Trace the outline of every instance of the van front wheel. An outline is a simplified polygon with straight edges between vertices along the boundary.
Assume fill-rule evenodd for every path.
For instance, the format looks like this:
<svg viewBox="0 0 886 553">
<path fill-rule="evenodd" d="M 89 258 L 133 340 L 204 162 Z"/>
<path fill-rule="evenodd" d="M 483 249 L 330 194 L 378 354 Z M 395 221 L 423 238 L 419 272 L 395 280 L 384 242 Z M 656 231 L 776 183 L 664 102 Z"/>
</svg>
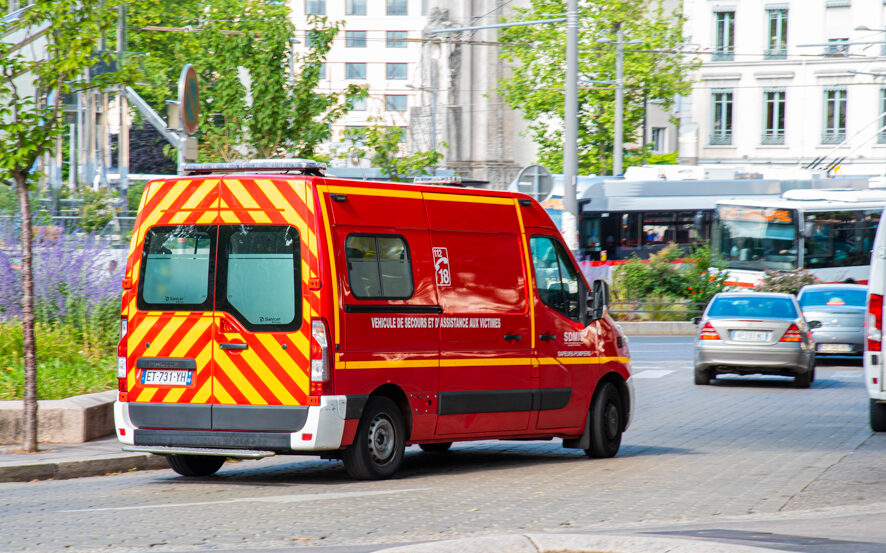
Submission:
<svg viewBox="0 0 886 553">
<path fill-rule="evenodd" d="M 591 406 L 590 421 L 590 447 L 584 451 L 588 456 L 594 458 L 607 458 L 615 456 L 620 446 L 625 417 L 621 397 L 615 386 L 610 382 L 605 382 L 595 396 Z"/>
<path fill-rule="evenodd" d="M 219 456 L 193 455 L 167 455 L 167 461 L 171 468 L 177 473 L 183 476 L 189 476 L 196 477 L 213 475 L 219 470 L 226 460 L 225 457 Z"/>
<path fill-rule="evenodd" d="M 389 478 L 399 469 L 403 459 L 406 439 L 404 422 L 399 409 L 394 401 L 386 397 L 378 396 L 369 399 L 358 426 L 354 441 L 343 453 L 342 457 L 346 471 L 352 478 L 368 480 Z"/>
</svg>

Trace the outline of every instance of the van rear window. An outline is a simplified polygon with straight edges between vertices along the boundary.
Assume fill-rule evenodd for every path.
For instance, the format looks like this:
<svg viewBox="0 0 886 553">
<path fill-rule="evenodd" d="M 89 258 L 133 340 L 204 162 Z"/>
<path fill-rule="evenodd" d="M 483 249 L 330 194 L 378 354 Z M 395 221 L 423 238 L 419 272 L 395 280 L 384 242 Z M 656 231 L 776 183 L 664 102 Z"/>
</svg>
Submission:
<svg viewBox="0 0 886 553">
<path fill-rule="evenodd" d="M 215 232 L 214 228 L 183 225 L 151 228 L 146 234 L 142 259 L 138 301 L 140 309 L 154 308 L 164 310 L 175 309 L 208 310 L 212 308 L 211 279 L 213 261 L 211 255 Z"/>
<path fill-rule="evenodd" d="M 345 242 L 348 270 L 348 279 L 352 294 L 359 299 L 407 299 L 412 296 L 413 290 L 412 271 L 408 247 L 404 238 L 396 235 L 375 235 L 354 234 L 347 236 Z"/>
</svg>

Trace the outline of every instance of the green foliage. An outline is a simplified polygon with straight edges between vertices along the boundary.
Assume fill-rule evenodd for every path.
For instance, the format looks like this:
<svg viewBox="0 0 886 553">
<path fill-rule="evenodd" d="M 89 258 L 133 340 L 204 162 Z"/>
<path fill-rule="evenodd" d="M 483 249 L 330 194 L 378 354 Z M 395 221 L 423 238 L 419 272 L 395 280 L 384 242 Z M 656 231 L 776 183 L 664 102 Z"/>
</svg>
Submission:
<svg viewBox="0 0 886 553">
<path fill-rule="evenodd" d="M 145 189 L 146 181 L 135 181 L 130 183 L 130 185 L 127 191 L 127 210 L 132 213 L 136 213 L 138 209 Z"/>
<path fill-rule="evenodd" d="M 818 279 L 811 273 L 803 269 L 799 269 L 792 271 L 777 271 L 767 270 L 762 280 L 754 286 L 754 290 L 764 292 L 776 292 L 797 294 L 803 286 L 817 283 Z"/>
<path fill-rule="evenodd" d="M 112 202 L 116 199 L 116 192 L 113 190 L 99 190 L 85 189 L 79 194 L 82 201 L 79 209 L 80 213 L 80 219 L 79 226 L 84 230 L 89 232 L 97 230 L 103 230 L 113 219 L 117 211 Z"/>
<path fill-rule="evenodd" d="M 613 297 L 617 300 L 641 301 L 664 304 L 659 306 L 646 305 L 647 310 L 659 311 L 651 316 L 645 315 L 654 320 L 685 320 L 696 314 L 695 302 L 702 308 L 717 293 L 723 290 L 726 277 L 725 263 L 714 255 L 708 244 L 694 245 L 682 264 L 672 263 L 680 258 L 683 252 L 675 245 L 671 245 L 653 255 L 645 262 L 635 257 L 617 269 L 614 274 Z"/>
<path fill-rule="evenodd" d="M 0 215 L 11 214 L 18 212 L 18 201 L 15 192 L 8 186 L 4 186 L 0 183 Z"/>
<path fill-rule="evenodd" d="M 83 335 L 70 325 L 57 325 L 37 323 L 36 334 L 39 379 L 37 389 L 38 399 L 56 399 L 111 389 L 116 385 L 114 368 L 115 354 L 113 347 L 94 348 L 94 342 L 83 341 Z M 24 372 L 22 332 L 19 322 L 0 322 L 0 392 L 0 400 L 22 399 L 24 387 Z"/>
<path fill-rule="evenodd" d="M 677 94 L 688 94 L 691 86 L 690 74 L 698 63 L 676 52 L 684 41 L 682 27 L 685 20 L 681 12 L 666 13 L 661 0 L 602 0 L 579 4 L 579 76 L 590 81 L 615 80 L 615 46 L 597 42 L 603 38 L 614 40 L 616 28 L 620 26 L 624 33 L 624 40 L 640 40 L 643 44 L 626 46 L 624 57 L 625 92 L 623 118 L 626 142 L 630 142 L 634 129 L 640 128 L 644 115 L 644 100 L 660 99 L 662 108 L 668 110 Z M 556 172 L 562 172 L 566 25 L 561 23 L 506 28 L 500 31 L 503 57 L 520 68 L 499 82 L 499 91 L 511 107 L 520 110 L 529 124 L 529 134 L 539 146 L 539 162 Z M 614 87 L 610 85 L 593 85 L 579 88 L 578 161 L 580 174 L 605 174 L 611 171 L 614 127 Z M 551 14 L 566 13 L 566 0 L 531 0 L 529 8 L 515 8 L 515 20 L 545 19 Z M 629 152 L 625 159 L 626 165 L 646 163 L 650 155 L 648 150 Z"/>
<path fill-rule="evenodd" d="M 443 154 L 436 151 L 419 151 L 407 156 L 400 156 L 400 148 L 403 136 L 403 130 L 399 127 L 388 127 L 375 124 L 361 129 L 354 129 L 346 131 L 346 135 L 353 143 L 347 155 L 356 155 L 362 157 L 368 157 L 373 167 L 377 167 L 393 181 L 407 181 L 411 177 L 431 174 L 429 169 L 437 165 L 443 159 Z M 443 142 L 442 147 L 447 147 Z"/>
<path fill-rule="evenodd" d="M 313 46 L 302 51 L 294 51 L 290 39 L 296 33 L 286 3 L 260 0 L 185 0 L 181 2 L 166 0 L 136 0 L 131 12 L 130 27 L 139 30 L 131 34 L 131 49 L 146 53 L 141 58 L 148 85 L 136 89 L 158 109 L 165 100 L 177 97 L 169 85 L 178 81 L 178 74 L 186 63 L 193 63 L 199 74 L 201 115 L 199 127 L 201 161 L 226 161 L 256 157 L 313 157 L 317 146 L 330 138 L 332 124 L 349 111 L 349 101 L 366 95 L 366 88 L 350 84 L 344 91 L 322 94 L 316 92 L 327 53 L 342 24 L 329 22 L 323 17 L 309 16 Z M 197 31 L 162 33 L 144 30 L 145 26 L 171 24 Z M 291 58 L 298 75 L 290 77 L 288 70 Z"/>
</svg>

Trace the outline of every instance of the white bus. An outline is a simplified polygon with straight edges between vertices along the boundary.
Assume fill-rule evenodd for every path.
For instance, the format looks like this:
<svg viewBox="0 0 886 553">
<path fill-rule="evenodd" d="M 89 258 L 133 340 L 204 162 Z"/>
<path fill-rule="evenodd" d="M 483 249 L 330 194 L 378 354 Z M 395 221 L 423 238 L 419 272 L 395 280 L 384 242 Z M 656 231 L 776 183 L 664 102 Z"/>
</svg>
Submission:
<svg viewBox="0 0 886 553">
<path fill-rule="evenodd" d="M 786 191 L 779 199 L 749 201 L 720 200 L 715 211 L 711 238 L 714 251 L 722 256 L 729 270 L 728 285 L 750 287 L 762 279 L 766 270 L 784 271 L 806 269 L 823 282 L 867 282 L 870 265 L 870 257 L 876 231 L 886 200 L 886 189 L 851 190 L 847 189 L 799 189 Z"/>
</svg>

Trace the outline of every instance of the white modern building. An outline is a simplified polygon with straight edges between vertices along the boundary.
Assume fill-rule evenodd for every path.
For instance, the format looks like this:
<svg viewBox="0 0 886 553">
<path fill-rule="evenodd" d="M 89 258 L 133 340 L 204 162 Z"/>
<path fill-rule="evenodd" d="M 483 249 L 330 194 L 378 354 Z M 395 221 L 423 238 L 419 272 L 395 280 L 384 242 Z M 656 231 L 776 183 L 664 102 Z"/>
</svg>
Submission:
<svg viewBox="0 0 886 553">
<path fill-rule="evenodd" d="M 324 15 L 331 21 L 344 21 L 344 28 L 336 38 L 328 55 L 320 92 L 341 91 L 351 82 L 368 86 L 369 96 L 333 127 L 333 138 L 329 146 L 332 154 L 345 151 L 344 134 L 347 129 L 374 124 L 404 127 L 404 151 L 437 149 L 445 154 L 444 166 L 455 170 L 464 177 L 488 182 L 491 187 L 504 188 L 523 166 L 536 162 L 535 146 L 519 132 L 526 127 L 519 113 L 509 109 L 495 92 L 498 80 L 507 69 L 499 58 L 495 30 L 437 34 L 428 33 L 434 29 L 494 24 L 499 21 L 507 3 L 489 0 L 290 0 L 291 13 L 297 29 L 297 48 L 306 48 L 310 43 L 310 29 L 307 20 L 310 14 Z M 335 163 L 350 165 L 366 165 L 365 161 L 354 160 L 342 155 Z"/>
<path fill-rule="evenodd" d="M 806 166 L 818 159 L 818 169 L 830 168 L 830 174 L 861 175 L 885 174 L 886 166 L 886 60 L 886 3 L 879 0 L 683 0 L 684 11 L 688 19 L 685 30 L 689 46 L 697 51 L 702 61 L 692 93 L 681 105 L 679 146 L 680 162 L 708 164 L 743 164 L 750 173 L 763 166 L 793 168 Z"/>
</svg>

